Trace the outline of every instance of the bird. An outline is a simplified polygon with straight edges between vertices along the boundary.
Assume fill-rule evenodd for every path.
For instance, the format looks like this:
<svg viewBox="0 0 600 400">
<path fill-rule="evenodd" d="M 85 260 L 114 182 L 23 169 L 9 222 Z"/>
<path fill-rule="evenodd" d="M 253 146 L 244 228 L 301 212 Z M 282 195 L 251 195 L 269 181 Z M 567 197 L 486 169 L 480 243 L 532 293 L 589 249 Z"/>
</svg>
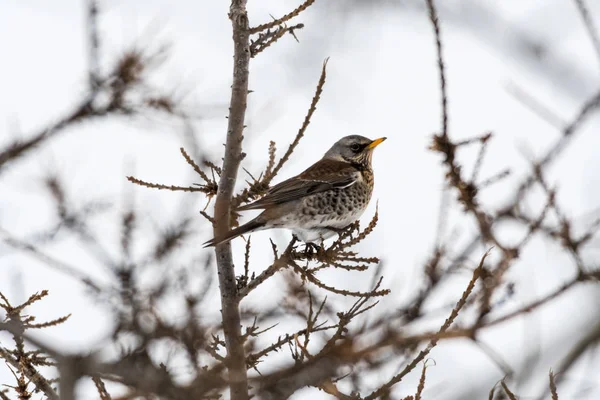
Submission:
<svg viewBox="0 0 600 400">
<path fill-rule="evenodd" d="M 239 207 L 236 211 L 257 210 L 264 210 L 261 214 L 244 224 L 204 243 L 205 248 L 228 242 L 241 235 L 266 229 L 281 228 L 291 229 L 294 236 L 305 243 L 317 244 L 339 232 L 360 218 L 370 201 L 374 185 L 374 175 L 372 167 L 372 155 L 375 148 L 388 138 L 382 137 L 374 140 L 358 135 L 349 135 L 338 140 L 324 155 L 321 159 L 301 173 L 274 186 L 261 198 L 251 203 Z"/>
</svg>

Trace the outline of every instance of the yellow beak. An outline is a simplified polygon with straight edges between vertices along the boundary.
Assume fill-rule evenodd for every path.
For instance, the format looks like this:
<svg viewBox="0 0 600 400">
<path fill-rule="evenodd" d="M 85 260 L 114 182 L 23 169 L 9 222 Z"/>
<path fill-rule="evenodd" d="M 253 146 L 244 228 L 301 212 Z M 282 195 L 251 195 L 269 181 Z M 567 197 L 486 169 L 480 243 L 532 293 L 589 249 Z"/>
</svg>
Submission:
<svg viewBox="0 0 600 400">
<path fill-rule="evenodd" d="M 379 145 L 380 144 L 387 139 L 386 137 L 382 137 L 374 140 L 367 146 L 367 149 L 373 149 Z"/>
</svg>

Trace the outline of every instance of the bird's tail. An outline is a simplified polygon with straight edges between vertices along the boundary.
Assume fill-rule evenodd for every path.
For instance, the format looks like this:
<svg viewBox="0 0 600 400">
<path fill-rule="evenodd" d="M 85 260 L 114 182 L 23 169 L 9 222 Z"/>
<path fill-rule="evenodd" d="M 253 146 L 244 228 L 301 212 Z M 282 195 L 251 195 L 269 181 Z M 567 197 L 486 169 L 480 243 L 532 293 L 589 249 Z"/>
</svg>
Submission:
<svg viewBox="0 0 600 400">
<path fill-rule="evenodd" d="M 228 242 L 238 236 L 258 230 L 259 230 L 267 224 L 259 218 L 255 218 L 247 223 L 236 228 L 220 236 L 214 238 L 204 243 L 204 247 L 208 247 L 215 246 L 219 244 Z"/>
</svg>

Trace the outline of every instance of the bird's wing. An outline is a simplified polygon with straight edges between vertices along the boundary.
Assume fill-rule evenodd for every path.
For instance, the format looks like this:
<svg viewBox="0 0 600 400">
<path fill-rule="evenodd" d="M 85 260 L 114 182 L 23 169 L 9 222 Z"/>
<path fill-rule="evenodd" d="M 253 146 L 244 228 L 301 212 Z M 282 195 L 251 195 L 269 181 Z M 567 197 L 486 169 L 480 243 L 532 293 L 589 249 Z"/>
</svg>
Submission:
<svg viewBox="0 0 600 400">
<path fill-rule="evenodd" d="M 322 159 L 300 174 L 282 182 L 271 188 L 264 197 L 254 202 L 238 208 L 239 211 L 254 209 L 263 209 L 273 205 L 300 199 L 308 195 L 332 189 L 348 187 L 355 183 L 360 174 L 359 170 L 351 164 L 346 162 L 328 159 Z"/>
</svg>

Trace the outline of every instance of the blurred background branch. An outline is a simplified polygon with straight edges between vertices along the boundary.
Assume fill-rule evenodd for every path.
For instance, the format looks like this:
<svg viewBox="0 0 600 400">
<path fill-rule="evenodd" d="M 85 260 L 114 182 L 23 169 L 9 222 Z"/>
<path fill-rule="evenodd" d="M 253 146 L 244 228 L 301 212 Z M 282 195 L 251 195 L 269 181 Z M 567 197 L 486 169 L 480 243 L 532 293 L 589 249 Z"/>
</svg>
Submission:
<svg viewBox="0 0 600 400">
<path fill-rule="evenodd" d="M 60 106 L 55 91 L 21 135 L 0 140 L 0 318 L 0 358 L 5 359 L 0 399 L 43 397 L 54 399 L 96 398 L 107 399 L 154 398 L 235 399 L 260 398 L 417 399 L 596 398 L 600 392 L 595 354 L 598 344 L 598 222 L 596 158 L 597 138 L 586 134 L 595 127 L 600 103 L 598 5 L 581 0 L 559 3 L 525 1 L 516 8 L 467 0 L 436 2 L 431 0 L 255 3 L 235 0 L 229 6 L 182 3 L 197 33 L 183 23 L 174 25 L 186 33 L 168 48 L 159 39 L 115 46 L 114 5 L 103 1 L 82 1 L 84 62 L 58 58 L 63 67 L 79 65 L 83 90 L 73 91 L 73 81 L 55 80 L 72 99 Z M 378 166 L 378 204 L 366 213 L 371 221 L 357 222 L 324 247 L 311 252 L 298 242 L 271 232 L 217 247 L 214 255 L 198 246 L 210 235 L 225 232 L 238 223 L 237 206 L 261 197 L 279 178 L 318 156 L 325 143 L 351 130 L 385 131 L 393 147 Z M 188 73 L 202 88 L 176 97 L 174 89 Z M 514 154 L 512 139 L 532 142 L 531 155 L 524 161 Z M 51 157 L 55 152 L 60 165 L 37 172 L 32 166 Z M 119 171 L 110 168 L 124 159 L 137 160 L 142 180 L 129 164 Z M 212 84 L 182 66 L 205 67 Z M 323 66 L 315 91 L 315 66 L 330 54 Z M 218 110 L 219 121 L 204 118 L 208 107 Z M 290 145 L 279 156 L 276 143 L 289 141 Z M 191 52 L 177 53 L 192 36 Z M 237 175 L 242 167 L 250 178 L 246 182 Z M 187 18 L 169 7 L 177 22 Z M 102 142 L 94 139 L 93 130 L 100 128 Z M 575 44 L 585 43 L 584 51 L 575 54 Z M 142 123 L 143 136 L 130 132 Z M 35 65 L 40 76 L 50 66 Z M 231 25 L 219 23 L 228 12 Z M 44 54 L 41 43 L 31 54 Z M 3 5 L 11 16 L 16 6 Z M 230 94 L 228 114 L 222 107 Z M 40 85 L 37 98 L 49 89 Z M 10 98 L 4 108 L 17 107 Z"/>
</svg>

